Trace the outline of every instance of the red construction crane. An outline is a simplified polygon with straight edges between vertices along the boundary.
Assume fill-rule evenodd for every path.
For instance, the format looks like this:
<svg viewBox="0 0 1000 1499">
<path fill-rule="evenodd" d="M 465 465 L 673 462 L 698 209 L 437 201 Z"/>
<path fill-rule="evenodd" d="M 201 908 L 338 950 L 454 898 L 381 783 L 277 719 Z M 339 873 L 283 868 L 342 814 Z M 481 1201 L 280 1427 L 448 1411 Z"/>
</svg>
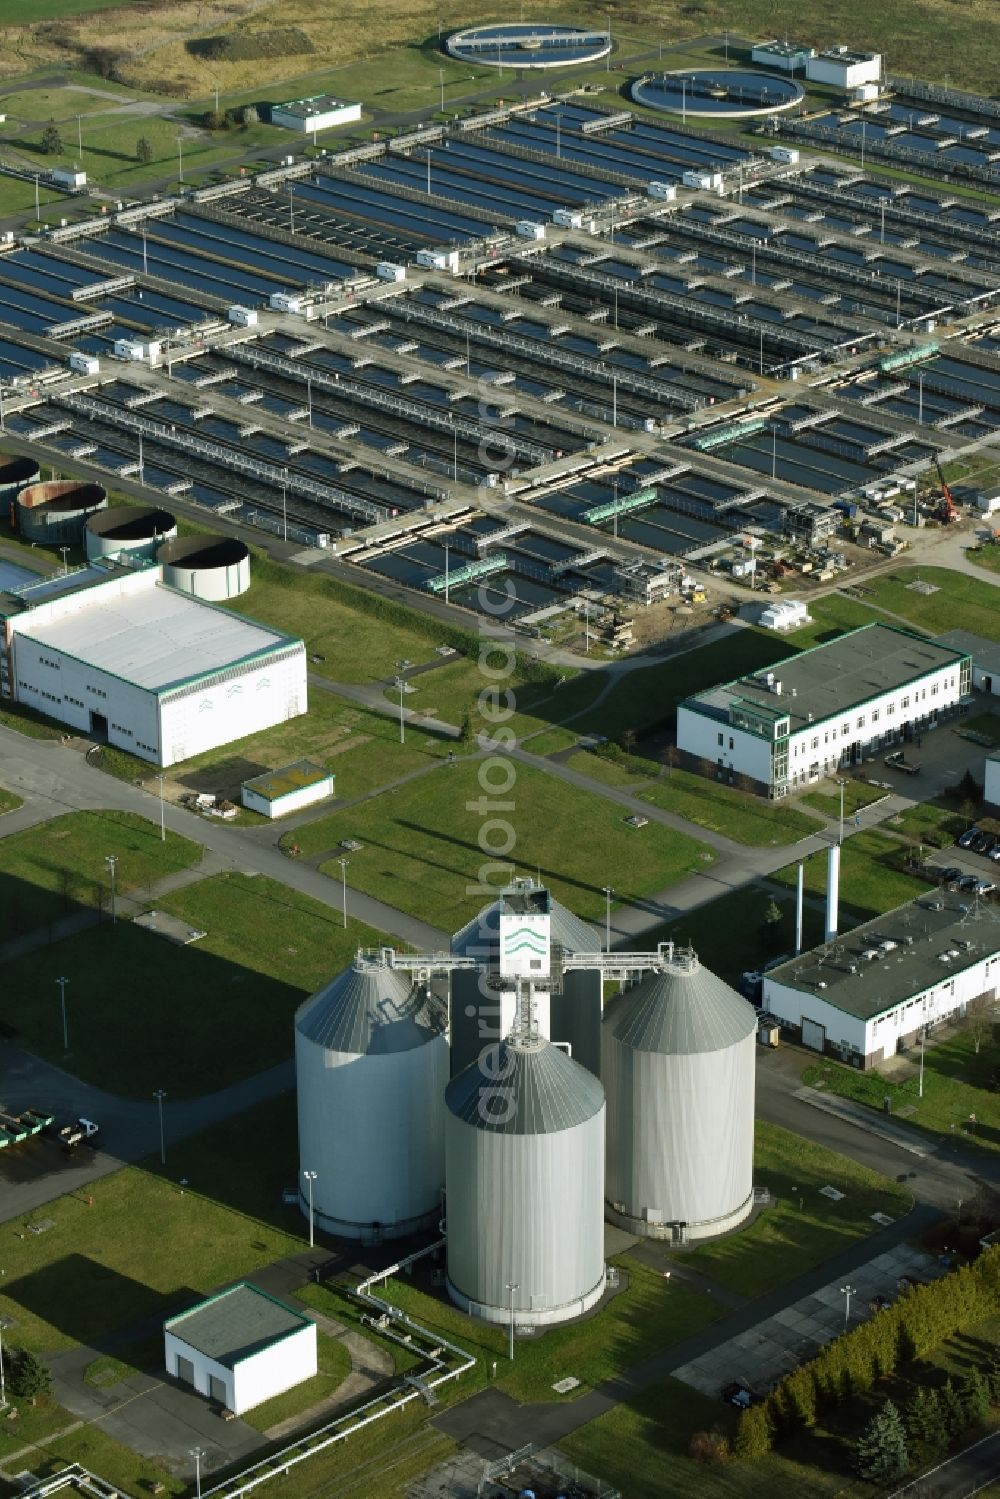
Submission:
<svg viewBox="0 0 1000 1499">
<path fill-rule="evenodd" d="M 941 486 L 942 498 L 937 513 L 937 518 L 945 524 L 949 524 L 957 519 L 957 510 L 952 493 L 946 481 L 938 458 L 935 456 L 934 461 Z"/>
</svg>

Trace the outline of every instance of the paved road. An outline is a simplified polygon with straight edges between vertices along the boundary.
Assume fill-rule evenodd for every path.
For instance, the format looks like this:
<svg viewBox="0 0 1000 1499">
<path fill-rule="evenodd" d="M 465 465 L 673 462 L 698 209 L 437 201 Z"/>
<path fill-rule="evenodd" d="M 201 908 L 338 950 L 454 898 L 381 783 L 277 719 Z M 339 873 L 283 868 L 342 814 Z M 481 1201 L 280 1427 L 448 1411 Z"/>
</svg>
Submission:
<svg viewBox="0 0 1000 1499">
<path fill-rule="evenodd" d="M 1000 1432 L 994 1432 L 892 1494 L 888 1499 L 968 1499 L 984 1490 L 987 1485 L 1000 1478 Z"/>
</svg>

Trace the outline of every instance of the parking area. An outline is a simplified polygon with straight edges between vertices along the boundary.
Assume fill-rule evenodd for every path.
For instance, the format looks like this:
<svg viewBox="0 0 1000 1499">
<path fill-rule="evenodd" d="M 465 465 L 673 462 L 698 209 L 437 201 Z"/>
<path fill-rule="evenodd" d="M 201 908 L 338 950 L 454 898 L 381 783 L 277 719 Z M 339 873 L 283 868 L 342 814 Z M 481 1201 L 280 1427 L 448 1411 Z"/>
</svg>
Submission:
<svg viewBox="0 0 1000 1499">
<path fill-rule="evenodd" d="M 717 1397 L 732 1381 L 743 1381 L 761 1395 L 849 1327 L 873 1316 L 870 1305 L 875 1297 L 896 1297 L 903 1276 L 916 1281 L 933 1280 L 945 1272 L 933 1257 L 905 1244 L 883 1253 L 857 1269 L 846 1282 L 836 1280 L 676 1370 L 673 1376 L 708 1396 Z M 846 1317 L 847 1299 L 842 1286 L 849 1284 L 851 1289 L 849 1322 Z"/>
</svg>

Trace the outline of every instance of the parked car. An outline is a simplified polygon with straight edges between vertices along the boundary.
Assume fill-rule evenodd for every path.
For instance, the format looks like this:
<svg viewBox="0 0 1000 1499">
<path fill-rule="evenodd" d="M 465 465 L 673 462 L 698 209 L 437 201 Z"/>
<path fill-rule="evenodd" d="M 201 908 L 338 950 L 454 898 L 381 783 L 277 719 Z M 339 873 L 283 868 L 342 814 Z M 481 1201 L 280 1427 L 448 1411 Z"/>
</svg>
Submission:
<svg viewBox="0 0 1000 1499">
<path fill-rule="evenodd" d="M 724 1387 L 721 1394 L 724 1401 L 741 1409 L 746 1409 L 753 1405 L 762 1403 L 765 1397 L 754 1391 L 744 1379 L 738 1379 Z"/>
<path fill-rule="evenodd" d="M 980 882 L 978 876 L 974 874 L 963 874 L 956 882 L 956 886 L 959 891 L 966 892 L 973 892 Z"/>
<path fill-rule="evenodd" d="M 960 868 L 952 866 L 934 869 L 934 873 L 942 884 L 949 885 L 961 878 L 963 872 Z"/>
<path fill-rule="evenodd" d="M 960 835 L 956 841 L 958 846 L 962 848 L 968 848 L 979 834 L 981 830 L 975 826 L 968 829 Z"/>
<path fill-rule="evenodd" d="M 995 891 L 997 887 L 993 881 L 983 878 L 978 878 L 973 888 L 974 893 L 979 896 L 985 896 Z"/>
<path fill-rule="evenodd" d="M 971 852 L 979 854 L 983 853 L 992 845 L 993 839 L 993 835 L 983 832 L 979 832 L 969 847 Z"/>
</svg>

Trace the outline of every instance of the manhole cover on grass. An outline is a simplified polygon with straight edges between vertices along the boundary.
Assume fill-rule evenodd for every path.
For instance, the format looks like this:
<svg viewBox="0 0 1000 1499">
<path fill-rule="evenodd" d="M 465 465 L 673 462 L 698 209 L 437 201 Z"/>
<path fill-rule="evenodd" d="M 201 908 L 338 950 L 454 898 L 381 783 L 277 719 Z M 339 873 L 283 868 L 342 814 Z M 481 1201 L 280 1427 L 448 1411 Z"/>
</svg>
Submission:
<svg viewBox="0 0 1000 1499">
<path fill-rule="evenodd" d="M 579 1387 L 580 1383 L 579 1379 L 572 1377 L 566 1377 L 552 1385 L 552 1389 L 557 1393 L 562 1395 L 567 1394 Z"/>
<path fill-rule="evenodd" d="M 845 1194 L 830 1185 L 826 1185 L 819 1189 L 820 1194 L 832 1201 L 838 1202 L 844 1199 Z"/>
<path fill-rule="evenodd" d="M 881 1227 L 889 1227 L 894 1221 L 891 1217 L 881 1212 L 876 1212 L 871 1215 L 871 1220 Z"/>
<path fill-rule="evenodd" d="M 909 591 L 913 591 L 923 595 L 930 595 L 940 591 L 938 586 L 917 579 L 906 586 Z"/>
</svg>

